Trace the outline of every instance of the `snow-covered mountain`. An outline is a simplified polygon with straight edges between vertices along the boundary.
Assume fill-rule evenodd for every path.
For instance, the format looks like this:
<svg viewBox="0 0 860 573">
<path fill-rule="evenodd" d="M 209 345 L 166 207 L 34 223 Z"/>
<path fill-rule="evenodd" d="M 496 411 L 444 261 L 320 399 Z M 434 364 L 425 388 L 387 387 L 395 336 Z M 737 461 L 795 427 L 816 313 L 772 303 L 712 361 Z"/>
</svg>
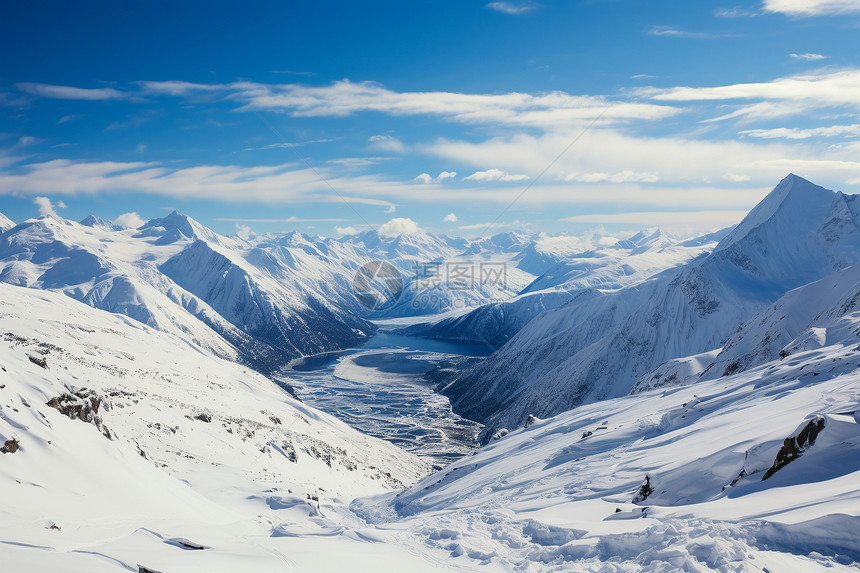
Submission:
<svg viewBox="0 0 860 573">
<path fill-rule="evenodd" d="M 569 253 L 551 263 L 548 269 L 528 285 L 516 296 L 506 300 L 485 304 L 466 313 L 404 328 L 401 332 L 436 338 L 486 343 L 493 348 L 501 347 L 526 324 L 544 311 L 559 307 L 571 301 L 596 294 L 592 291 L 613 291 L 641 282 L 667 269 L 681 265 L 713 249 L 723 234 L 714 234 L 685 241 L 672 238 L 660 229 L 649 232 L 641 232 L 625 240 L 597 245 L 590 243 L 588 251 Z M 530 245 L 529 252 L 533 251 L 534 245 Z M 547 242 L 538 240 L 537 244 Z"/>
<path fill-rule="evenodd" d="M 0 488 L 6 493 L 0 512 L 0 559 L 4 571 L 107 571 L 137 569 L 138 564 L 157 570 L 233 569 L 246 558 L 258 563 L 254 570 L 279 571 L 284 561 L 258 545 L 291 535 L 291 519 L 319 530 L 312 522 L 332 500 L 396 489 L 430 472 L 427 463 L 386 442 L 362 435 L 330 416 L 298 402 L 266 378 L 242 365 L 201 352 L 185 337 L 155 330 L 128 317 L 96 310 L 61 294 L 0 284 L 0 312 L 3 334 L 0 346 Z M 216 549 L 182 566 L 183 538 Z M 314 551 L 305 550 L 304 562 L 313 563 Z"/>
<path fill-rule="evenodd" d="M 0 281 L 21 286 L 60 291 L 97 308 L 125 314 L 145 324 L 169 332 L 190 334 L 194 342 L 226 358 L 240 357 L 262 370 L 300 355 L 335 349 L 361 342 L 373 331 L 373 326 L 301 285 L 273 280 L 245 260 L 241 242 L 218 235 L 186 216 L 175 212 L 164 218 L 152 220 L 137 230 L 121 229 L 90 216 L 81 224 L 53 217 L 28 221 L 0 235 Z"/>
<path fill-rule="evenodd" d="M 853 571 L 860 563 L 860 352 L 860 253 L 854 197 L 826 191 L 792 175 L 715 247 L 711 236 L 682 243 L 653 231 L 620 243 L 600 258 L 606 264 L 574 270 L 582 261 L 558 261 L 542 280 L 580 285 L 570 301 L 535 317 L 504 347 L 446 389 L 456 395 L 470 377 L 489 404 L 501 404 L 488 445 L 432 474 L 428 463 L 388 443 L 368 437 L 292 397 L 270 380 L 239 362 L 242 348 L 227 338 L 245 336 L 250 348 L 286 344 L 294 330 L 313 336 L 358 318 L 347 309 L 348 272 L 383 251 L 405 263 L 417 254 L 406 245 L 459 251 L 434 238 L 385 239 L 376 247 L 294 233 L 245 239 L 217 235 L 177 213 L 133 231 L 91 217 L 81 224 L 53 218 L 25 222 L 0 235 L 0 283 L 0 307 L 0 529 L 0 562 L 4 571 L 219 571 L 348 570 L 469 571 Z M 346 367 L 396 382 L 398 372 L 419 372 L 429 351 L 403 371 L 384 360 L 358 357 Z M 465 245 L 476 256 L 519 256 L 520 245 L 502 240 Z M 495 372 L 500 383 L 517 380 L 516 369 L 536 376 L 513 390 L 477 375 Z M 564 411 L 549 419 L 537 407 L 554 402 Z M 326 298 L 327 308 L 313 308 L 307 291 Z M 328 345 L 331 339 L 308 339 L 308 345 Z M 298 342 L 284 352 L 303 352 Z"/>
<path fill-rule="evenodd" d="M 667 360 L 694 355 L 721 347 L 738 327 L 787 291 L 860 261 L 860 236 L 857 231 L 860 209 L 854 196 L 831 192 L 792 174 L 783 180 L 712 252 L 681 267 L 662 272 L 648 280 L 614 292 L 591 291 L 532 320 L 493 356 L 449 381 L 443 390 L 461 416 L 488 422 L 485 439 L 503 427 L 521 427 L 528 415 L 549 416 L 588 402 L 628 394 L 637 379 Z"/>
<path fill-rule="evenodd" d="M 493 563 L 506 570 L 575 571 L 852 571 L 860 561 L 860 493 L 856 487 L 860 476 L 860 310 L 850 303 L 860 298 L 860 274 L 853 268 L 796 291 L 750 323 L 768 319 L 775 308 L 786 314 L 805 295 L 819 315 L 808 328 L 828 331 L 821 344 L 799 348 L 784 359 L 776 358 L 739 373 L 683 387 L 661 389 L 584 405 L 549 419 L 533 419 L 528 426 L 500 436 L 472 456 L 456 462 L 401 492 L 354 502 L 353 508 L 379 526 L 407 528 L 414 533 L 416 547 L 428 547 L 465 567 L 479 568 Z M 833 298 L 824 293 L 836 285 L 840 292 Z"/>
<path fill-rule="evenodd" d="M 860 300 L 860 265 L 854 265 L 817 281 L 790 291 L 773 304 L 741 326 L 729 339 L 723 347 L 692 357 L 686 357 L 668 361 L 638 380 L 633 389 L 634 393 L 643 390 L 691 384 L 743 372 L 766 363 L 785 360 L 794 361 L 793 355 L 840 343 L 847 346 L 860 341 L 860 310 L 854 311 Z"/>
<path fill-rule="evenodd" d="M 0 233 L 4 232 L 9 229 L 15 226 L 15 223 L 10 219 L 4 215 L 5 214 L 0 213 Z"/>
</svg>

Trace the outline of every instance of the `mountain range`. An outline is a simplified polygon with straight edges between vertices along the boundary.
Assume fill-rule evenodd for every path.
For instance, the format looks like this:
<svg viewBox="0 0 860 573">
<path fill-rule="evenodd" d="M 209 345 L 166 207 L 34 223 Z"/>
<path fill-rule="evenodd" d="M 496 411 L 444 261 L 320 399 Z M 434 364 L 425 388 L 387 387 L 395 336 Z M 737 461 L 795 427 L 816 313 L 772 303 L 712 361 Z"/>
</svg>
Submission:
<svg viewBox="0 0 860 573">
<path fill-rule="evenodd" d="M 735 227 L 688 239 L 650 228 L 625 238 L 514 232 L 470 240 L 426 233 L 384 236 L 373 230 L 336 239 L 297 233 L 223 237 L 177 211 L 131 230 L 93 215 L 78 223 L 50 215 L 16 224 L 0 215 L 0 491 L 0 561 L 9 571 L 218 571 L 349 570 L 476 571 L 853 571 L 860 563 L 860 281 L 860 202 L 790 174 Z M 388 441 L 369 436 L 290 394 L 291 370 L 282 368 L 300 356 L 307 363 L 339 361 L 331 374 L 396 385 L 406 372 L 425 377 L 459 415 L 483 423 L 483 446 L 440 469 Z M 356 273 L 373 261 L 386 261 L 400 272 L 403 291 L 394 306 L 367 309 L 354 291 Z M 484 357 L 457 358 L 436 347 L 418 352 L 369 345 L 352 358 L 347 353 L 381 333 L 402 344 L 400 335 L 477 343 L 493 351 Z M 506 280 L 465 288 L 444 279 L 425 289 L 415 267 L 480 266 L 501 263 Z M 350 406 L 350 416 L 372 418 L 378 395 Z M 404 408 L 425 407 L 413 391 L 397 398 Z"/>
</svg>

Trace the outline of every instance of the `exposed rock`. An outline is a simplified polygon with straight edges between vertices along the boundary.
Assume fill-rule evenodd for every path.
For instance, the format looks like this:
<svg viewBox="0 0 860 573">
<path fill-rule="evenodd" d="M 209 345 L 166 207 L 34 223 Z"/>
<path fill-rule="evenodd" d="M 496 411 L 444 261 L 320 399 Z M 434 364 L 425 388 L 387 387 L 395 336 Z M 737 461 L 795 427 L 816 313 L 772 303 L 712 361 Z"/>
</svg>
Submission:
<svg viewBox="0 0 860 573">
<path fill-rule="evenodd" d="M 40 358 L 32 355 L 28 355 L 28 359 L 34 364 L 43 368 L 46 369 L 48 368 L 47 363 L 47 359 L 45 358 Z"/>
<path fill-rule="evenodd" d="M 211 417 L 212 416 L 207 413 L 200 413 L 196 415 L 195 414 L 194 419 L 208 423 L 211 423 L 212 419 Z"/>
<path fill-rule="evenodd" d="M 786 438 L 783 445 L 778 452 L 775 460 L 773 464 L 764 474 L 762 481 L 767 480 L 778 471 L 799 457 L 805 449 L 814 444 L 817 437 L 825 426 L 825 420 L 822 416 L 818 415 L 807 423 L 796 436 Z"/>
<path fill-rule="evenodd" d="M 112 439 L 109 429 L 105 427 L 101 418 L 98 414 L 100 408 L 104 400 L 92 392 L 82 389 L 74 394 L 66 393 L 52 399 L 47 402 L 48 406 L 56 409 L 71 419 L 78 419 L 84 422 L 94 424 L 107 439 Z"/>
<path fill-rule="evenodd" d="M 632 499 L 633 503 L 638 503 L 643 501 L 649 497 L 654 491 L 654 488 L 651 486 L 650 477 L 646 474 L 644 483 L 640 487 L 636 496 Z"/>
<path fill-rule="evenodd" d="M 14 438 L 6 441 L 3 447 L 0 447 L 0 452 L 5 453 L 3 454 L 10 453 L 16 453 L 19 448 L 19 442 Z"/>
</svg>

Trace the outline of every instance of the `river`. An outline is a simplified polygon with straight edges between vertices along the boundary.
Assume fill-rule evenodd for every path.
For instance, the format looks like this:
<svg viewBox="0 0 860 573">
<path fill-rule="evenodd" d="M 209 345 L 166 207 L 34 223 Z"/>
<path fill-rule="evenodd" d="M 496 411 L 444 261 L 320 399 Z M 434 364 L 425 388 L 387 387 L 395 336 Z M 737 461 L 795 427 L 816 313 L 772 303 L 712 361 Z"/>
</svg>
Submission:
<svg viewBox="0 0 860 573">
<path fill-rule="evenodd" d="M 434 392 L 422 376 L 440 361 L 463 356 L 486 356 L 490 349 L 481 345 L 456 343 L 382 333 L 378 333 L 362 347 L 301 358 L 280 372 L 280 381 L 291 386 L 303 402 L 337 417 L 364 433 L 387 440 L 440 466 L 470 453 L 478 446 L 476 436 L 482 425 L 453 414 L 447 398 Z"/>
</svg>

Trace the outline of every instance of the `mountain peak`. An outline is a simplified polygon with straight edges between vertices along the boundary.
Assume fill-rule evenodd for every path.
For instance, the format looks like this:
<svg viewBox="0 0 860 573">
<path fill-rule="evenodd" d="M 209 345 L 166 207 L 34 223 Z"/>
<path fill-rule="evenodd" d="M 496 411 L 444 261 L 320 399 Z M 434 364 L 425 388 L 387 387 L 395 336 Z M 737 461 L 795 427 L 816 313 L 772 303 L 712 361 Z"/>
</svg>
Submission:
<svg viewBox="0 0 860 573">
<path fill-rule="evenodd" d="M 140 227 L 141 234 L 145 236 L 161 236 L 157 244 L 167 244 L 186 239 L 194 239 L 210 241 L 220 243 L 218 235 L 189 216 L 175 210 L 165 217 L 150 220 Z"/>
<path fill-rule="evenodd" d="M 785 219 L 786 223 L 801 224 L 807 222 L 821 221 L 830 207 L 835 193 L 794 174 L 789 174 L 760 202 L 748 214 L 729 235 L 722 240 L 715 250 L 722 250 L 736 243 L 745 237 L 754 229 L 776 218 Z"/>
<path fill-rule="evenodd" d="M 120 230 L 122 227 L 104 219 L 93 214 L 91 214 L 80 221 L 79 224 L 90 227 L 99 228 L 106 230 Z"/>
<path fill-rule="evenodd" d="M 0 233 L 4 232 L 9 229 L 17 225 L 13 221 L 1 213 L 0 214 Z"/>
</svg>

